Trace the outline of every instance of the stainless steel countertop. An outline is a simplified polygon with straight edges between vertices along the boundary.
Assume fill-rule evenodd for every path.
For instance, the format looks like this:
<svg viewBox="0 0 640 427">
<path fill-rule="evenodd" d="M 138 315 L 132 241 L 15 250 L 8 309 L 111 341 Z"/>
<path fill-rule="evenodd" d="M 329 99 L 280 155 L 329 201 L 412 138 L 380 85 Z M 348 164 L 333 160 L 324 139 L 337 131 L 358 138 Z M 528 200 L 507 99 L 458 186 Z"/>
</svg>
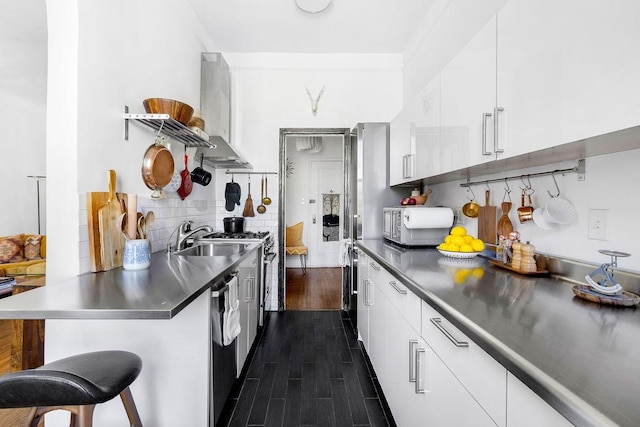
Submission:
<svg viewBox="0 0 640 427">
<path fill-rule="evenodd" d="M 498 268 L 479 256 L 466 261 L 447 258 L 434 249 L 406 249 L 378 240 L 358 241 L 358 246 L 428 303 L 574 424 L 582 426 L 640 426 L 638 399 L 640 395 L 640 311 L 634 308 L 606 306 L 582 300 L 574 296 L 571 283 L 551 277 L 529 277 Z M 459 271 L 464 268 L 477 269 L 475 275 L 470 275 L 461 283 L 454 283 L 464 277 Z"/>
<path fill-rule="evenodd" d="M 0 300 L 0 319 L 170 319 L 214 284 L 216 279 L 230 273 L 236 265 L 250 254 L 254 254 L 261 242 L 250 243 L 250 248 L 241 254 L 226 256 L 179 256 L 158 252 L 152 254 L 150 268 L 142 270 L 126 270 L 119 268 L 105 272 L 84 274 L 6 298 Z"/>
</svg>

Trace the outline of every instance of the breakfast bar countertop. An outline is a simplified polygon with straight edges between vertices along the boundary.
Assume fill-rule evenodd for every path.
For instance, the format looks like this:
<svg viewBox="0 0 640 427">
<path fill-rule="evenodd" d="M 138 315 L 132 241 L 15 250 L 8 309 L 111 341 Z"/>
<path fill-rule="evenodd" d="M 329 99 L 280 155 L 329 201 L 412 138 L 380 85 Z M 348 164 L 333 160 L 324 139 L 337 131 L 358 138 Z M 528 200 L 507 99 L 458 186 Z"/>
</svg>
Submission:
<svg viewBox="0 0 640 427">
<path fill-rule="evenodd" d="M 150 267 L 142 270 L 127 270 L 119 268 L 103 272 L 83 274 L 0 300 L 0 319 L 171 319 L 185 307 L 213 285 L 217 279 L 230 273 L 236 265 L 250 254 L 254 254 L 260 243 L 250 243 L 248 250 L 236 255 L 220 256 L 189 256 L 169 255 L 164 252 L 157 252 L 152 254 Z"/>
<path fill-rule="evenodd" d="M 635 426 L 640 424 L 640 413 L 637 408 L 637 398 L 640 393 L 640 366 L 636 357 L 640 348 L 640 311 L 632 307 L 619 307 L 602 305 L 577 298 L 572 291 L 573 283 L 553 277 L 533 277 L 511 272 L 494 266 L 485 258 L 458 259 L 446 257 L 433 248 L 407 249 L 379 240 L 358 240 L 358 247 L 419 296 L 574 424 L 584 426 Z"/>
</svg>

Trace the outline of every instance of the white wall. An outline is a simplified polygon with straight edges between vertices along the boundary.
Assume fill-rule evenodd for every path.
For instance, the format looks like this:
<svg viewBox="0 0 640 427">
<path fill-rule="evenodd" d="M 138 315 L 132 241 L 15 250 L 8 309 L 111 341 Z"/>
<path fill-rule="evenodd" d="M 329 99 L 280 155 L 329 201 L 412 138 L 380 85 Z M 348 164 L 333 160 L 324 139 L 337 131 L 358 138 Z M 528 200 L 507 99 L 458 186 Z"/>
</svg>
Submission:
<svg viewBox="0 0 640 427">
<path fill-rule="evenodd" d="M 598 264 L 609 261 L 609 257 L 598 253 L 598 249 L 609 249 L 631 253 L 631 257 L 618 259 L 619 268 L 640 272 L 640 230 L 636 226 L 640 202 L 635 175 L 640 159 L 640 149 L 586 158 L 586 180 L 578 181 L 575 173 L 555 176 L 562 195 L 576 207 L 578 218 L 574 224 L 559 227 L 550 231 L 539 228 L 533 222 L 519 223 L 516 210 L 520 203 L 520 188 L 523 184 L 519 181 L 509 181 L 513 206 L 510 216 L 514 229 L 520 232 L 522 241 L 530 241 L 539 252 Z M 443 205 L 460 208 L 468 201 L 466 190 L 459 185 L 463 181 L 457 181 L 431 186 L 433 191 L 428 200 L 428 205 Z M 609 211 L 609 231 L 607 241 L 589 239 L 588 234 L 589 209 L 604 209 Z M 550 176 L 530 179 L 535 192 L 532 197 L 534 207 L 543 207 L 550 198 L 546 190 L 555 195 L 555 187 Z M 574 167 L 577 162 L 566 162 L 509 173 L 474 178 L 474 181 Z M 491 183 L 490 187 L 492 194 L 492 205 L 497 206 L 499 215 L 505 187 L 503 183 Z M 477 220 L 462 216 L 465 226 L 470 234 L 477 235 Z M 484 206 L 484 185 L 473 186 L 477 202 Z"/>
<path fill-rule="evenodd" d="M 145 151 L 155 139 L 152 130 L 135 123 L 130 124 L 129 141 L 123 141 L 124 121 L 122 117 L 124 106 L 129 104 L 131 112 L 145 112 L 141 102 L 148 97 L 175 98 L 198 108 L 200 91 L 200 52 L 214 49 L 212 42 L 207 40 L 195 16 L 181 1 L 173 0 L 128 2 L 124 1 L 106 2 L 92 1 L 74 2 L 49 0 L 47 4 L 50 30 L 49 56 L 49 119 L 47 132 L 48 204 L 49 210 L 47 219 L 51 236 L 48 240 L 48 279 L 50 283 L 88 270 L 88 246 L 84 194 L 89 191 L 107 191 L 107 170 L 114 169 L 117 174 L 117 191 L 138 194 L 143 202 L 151 193 L 141 178 L 140 168 Z M 156 237 L 161 240 L 153 249 L 164 247 L 169 234 L 186 214 L 188 208 L 200 209 L 213 199 L 214 186 L 204 187 L 195 184 L 192 194 L 183 202 L 174 194 L 168 195 L 171 200 L 159 202 L 160 222 L 155 225 Z M 177 170 L 183 170 L 183 145 L 172 141 L 171 146 Z M 215 209 L 211 208 L 209 218 L 215 217 Z M 190 170 L 196 166 L 196 162 L 189 162 Z"/>
</svg>

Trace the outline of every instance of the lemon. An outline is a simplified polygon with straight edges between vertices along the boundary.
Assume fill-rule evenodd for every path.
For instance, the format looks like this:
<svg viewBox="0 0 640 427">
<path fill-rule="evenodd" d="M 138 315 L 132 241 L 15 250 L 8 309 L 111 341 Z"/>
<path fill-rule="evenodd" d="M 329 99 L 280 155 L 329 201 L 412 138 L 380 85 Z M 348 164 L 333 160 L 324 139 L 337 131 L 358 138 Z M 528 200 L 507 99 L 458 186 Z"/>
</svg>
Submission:
<svg viewBox="0 0 640 427">
<path fill-rule="evenodd" d="M 459 235 L 453 235 L 449 242 L 459 246 L 463 245 L 466 243 L 464 237 Z"/>
<path fill-rule="evenodd" d="M 484 250 L 485 246 L 483 241 L 479 239 L 474 239 L 470 244 L 474 251 L 479 252 Z"/>
<path fill-rule="evenodd" d="M 453 227 L 450 233 L 451 235 L 458 236 L 463 236 L 467 234 L 466 230 L 464 227 L 460 226 L 457 226 Z"/>
<path fill-rule="evenodd" d="M 473 236 L 469 235 L 464 235 L 466 236 L 463 236 L 465 240 L 465 243 L 470 244 L 475 238 Z"/>
<path fill-rule="evenodd" d="M 445 243 L 441 243 L 437 248 L 441 250 L 447 250 L 448 245 L 445 241 Z"/>
<path fill-rule="evenodd" d="M 449 235 L 445 237 L 445 243 L 450 243 L 452 237 L 454 236 L 451 235 Z"/>
<path fill-rule="evenodd" d="M 449 243 L 448 245 L 448 249 L 446 250 L 454 252 L 459 252 L 460 250 L 460 246 L 454 243 Z"/>
<path fill-rule="evenodd" d="M 474 252 L 474 251 L 473 247 L 469 244 L 464 244 L 460 246 L 460 251 L 463 252 Z"/>
</svg>

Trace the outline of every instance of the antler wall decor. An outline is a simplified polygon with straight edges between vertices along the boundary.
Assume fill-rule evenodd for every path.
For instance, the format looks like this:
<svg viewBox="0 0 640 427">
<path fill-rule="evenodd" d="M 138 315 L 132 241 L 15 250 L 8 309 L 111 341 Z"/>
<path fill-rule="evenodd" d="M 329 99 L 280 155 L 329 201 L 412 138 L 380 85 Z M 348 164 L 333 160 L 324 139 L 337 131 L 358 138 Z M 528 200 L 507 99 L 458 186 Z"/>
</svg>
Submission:
<svg viewBox="0 0 640 427">
<path fill-rule="evenodd" d="M 313 116 L 317 116 L 318 107 L 318 103 L 325 89 L 325 86 L 323 86 L 315 100 L 308 88 L 306 86 L 305 88 L 311 102 L 311 108 Z"/>
</svg>

